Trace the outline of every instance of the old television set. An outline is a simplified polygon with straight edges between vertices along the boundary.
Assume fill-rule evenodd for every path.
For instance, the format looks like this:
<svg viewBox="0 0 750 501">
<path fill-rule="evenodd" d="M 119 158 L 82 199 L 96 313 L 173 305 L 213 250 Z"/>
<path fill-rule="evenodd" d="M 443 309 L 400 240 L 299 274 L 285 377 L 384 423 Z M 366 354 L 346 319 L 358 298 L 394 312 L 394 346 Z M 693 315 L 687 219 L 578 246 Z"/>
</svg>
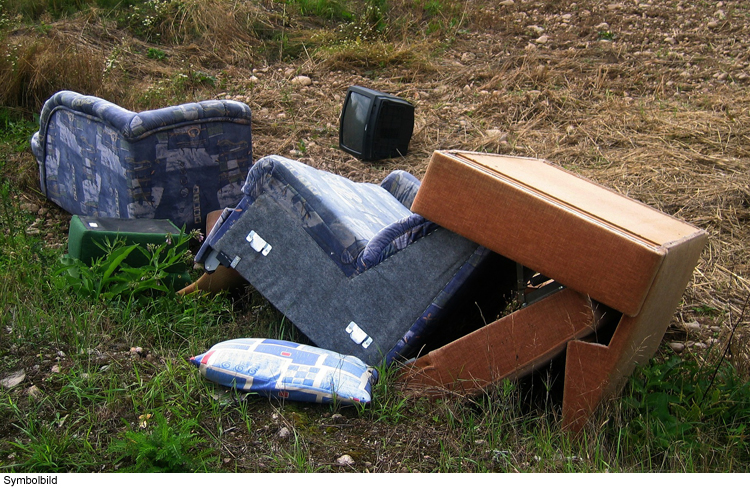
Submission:
<svg viewBox="0 0 750 501">
<path fill-rule="evenodd" d="M 358 86 L 350 86 L 347 92 L 340 119 L 339 144 L 341 149 L 363 160 L 374 160 L 402 156 L 406 154 L 413 131 L 414 123 L 414 106 L 405 100 L 389 94 Z"/>
</svg>

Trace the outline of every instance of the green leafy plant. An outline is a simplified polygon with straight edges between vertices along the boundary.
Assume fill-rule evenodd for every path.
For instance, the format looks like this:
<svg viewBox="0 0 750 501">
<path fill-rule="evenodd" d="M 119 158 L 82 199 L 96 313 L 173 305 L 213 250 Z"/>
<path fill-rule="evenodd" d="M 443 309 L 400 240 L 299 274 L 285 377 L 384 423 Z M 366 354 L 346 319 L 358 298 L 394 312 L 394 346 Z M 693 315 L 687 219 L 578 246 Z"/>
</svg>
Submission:
<svg viewBox="0 0 750 501">
<path fill-rule="evenodd" d="M 205 470 L 207 460 L 211 454 L 211 449 L 203 449 L 205 441 L 196 434 L 194 430 L 199 425 L 195 419 L 179 419 L 177 424 L 173 427 L 162 414 L 157 413 L 153 415 L 144 415 L 139 420 L 139 429 L 126 431 L 122 437 L 113 441 L 108 450 L 116 456 L 116 463 L 125 463 L 121 471 L 134 472 L 193 472 Z"/>
<path fill-rule="evenodd" d="M 150 59 L 159 60 L 159 61 L 163 60 L 167 57 L 165 52 L 163 50 L 156 48 L 150 47 L 147 52 L 147 57 Z"/>
<path fill-rule="evenodd" d="M 698 450 L 707 445 L 720 447 L 735 452 L 747 460 L 750 456 L 750 449 L 747 443 L 748 436 L 746 423 L 750 422 L 750 382 L 743 381 L 731 364 L 722 361 L 718 367 L 702 365 L 693 359 L 682 359 L 675 357 L 663 363 L 654 363 L 640 369 L 632 379 L 629 393 L 624 398 L 625 411 L 629 416 L 625 428 L 636 440 L 653 445 L 655 451 L 668 451 L 676 447 Z M 706 444 L 707 436 L 713 436 L 714 443 Z"/>
<path fill-rule="evenodd" d="M 38 129 L 38 120 L 29 120 L 20 116 L 6 108 L 0 108 L 0 142 L 10 144 L 15 152 L 19 152 L 23 151 L 29 147 L 29 139 L 34 132 Z"/>
<path fill-rule="evenodd" d="M 170 286 L 180 279 L 174 275 L 189 261 L 187 242 L 196 235 L 183 232 L 160 245 L 148 244 L 145 249 L 137 244 L 125 245 L 124 241 L 120 239 L 99 246 L 106 253 L 101 257 L 95 259 L 90 266 L 75 258 L 65 257 L 61 258 L 62 266 L 55 270 L 56 284 L 59 288 L 70 288 L 82 296 L 97 300 L 111 301 L 118 298 L 130 302 L 135 298 L 167 293 L 171 290 Z M 141 253 L 146 260 L 146 264 L 139 267 L 129 266 L 126 260 L 134 253 Z"/>
<path fill-rule="evenodd" d="M 289 4 L 296 5 L 302 15 L 313 15 L 330 20 L 347 21 L 353 19 L 353 14 L 346 9 L 346 3 L 335 0 L 288 0 Z"/>
</svg>

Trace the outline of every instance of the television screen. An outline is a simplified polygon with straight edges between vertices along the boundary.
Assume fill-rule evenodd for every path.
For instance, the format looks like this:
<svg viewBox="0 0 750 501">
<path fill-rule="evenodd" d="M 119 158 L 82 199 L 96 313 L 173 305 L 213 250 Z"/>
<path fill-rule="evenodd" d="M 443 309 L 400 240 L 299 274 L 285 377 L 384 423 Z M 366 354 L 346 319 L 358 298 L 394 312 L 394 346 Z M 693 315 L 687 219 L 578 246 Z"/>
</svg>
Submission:
<svg viewBox="0 0 750 501">
<path fill-rule="evenodd" d="M 358 86 L 353 86 L 348 89 L 344 103 L 340 123 L 340 148 L 363 160 L 373 160 L 405 155 L 413 132 L 414 118 L 414 106 L 407 101 L 392 95 Z"/>
<path fill-rule="evenodd" d="M 342 117 L 342 125 L 341 123 L 343 143 L 356 152 L 362 155 L 363 149 L 364 136 L 363 131 L 367 129 L 368 116 L 372 102 L 372 98 L 359 93 L 354 92 L 349 94 L 349 97 L 346 103 L 346 112 Z"/>
</svg>

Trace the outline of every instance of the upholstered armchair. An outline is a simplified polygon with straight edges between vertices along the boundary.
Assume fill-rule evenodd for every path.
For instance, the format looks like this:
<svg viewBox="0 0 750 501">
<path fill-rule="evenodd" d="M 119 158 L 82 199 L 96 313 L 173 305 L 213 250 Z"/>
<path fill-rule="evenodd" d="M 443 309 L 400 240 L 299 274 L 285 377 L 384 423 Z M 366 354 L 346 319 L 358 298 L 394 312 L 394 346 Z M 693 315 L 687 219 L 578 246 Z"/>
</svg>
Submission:
<svg viewBox="0 0 750 501">
<path fill-rule="evenodd" d="M 236 204 L 242 196 L 241 188 L 252 162 L 251 111 L 246 104 L 224 100 L 203 101 L 136 113 L 99 98 L 61 90 L 44 103 L 40 118 L 40 130 L 32 137 L 31 146 L 38 163 L 41 189 L 48 198 L 72 214 L 105 217 L 170 219 L 177 227 L 204 228 L 207 212 Z"/>
<path fill-rule="evenodd" d="M 450 311 L 490 253 L 484 248 L 409 211 L 420 181 L 404 171 L 392 172 L 379 185 L 355 182 L 277 155 L 260 159 L 251 169 L 243 189 L 244 197 L 234 210 L 226 210 L 206 239 L 196 258 L 209 272 L 221 266 L 235 269 L 275 306 L 317 346 L 356 357 L 371 365 L 407 358 L 420 350 L 442 318 Z"/>
</svg>

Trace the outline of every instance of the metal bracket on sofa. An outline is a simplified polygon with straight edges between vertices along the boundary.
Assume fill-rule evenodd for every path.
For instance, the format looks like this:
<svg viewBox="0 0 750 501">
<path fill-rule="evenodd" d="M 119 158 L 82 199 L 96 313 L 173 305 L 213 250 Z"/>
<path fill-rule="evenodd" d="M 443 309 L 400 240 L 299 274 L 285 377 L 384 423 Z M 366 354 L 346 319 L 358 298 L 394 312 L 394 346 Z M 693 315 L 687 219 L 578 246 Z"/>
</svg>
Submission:
<svg viewBox="0 0 750 501">
<path fill-rule="evenodd" d="M 346 332 L 350 335 L 350 339 L 365 349 L 369 347 L 373 340 L 369 335 L 354 322 L 352 320 L 346 328 Z"/>
<path fill-rule="evenodd" d="M 257 252 L 261 253 L 263 256 L 267 256 L 271 252 L 272 246 L 268 242 L 261 237 L 254 231 L 250 231 L 246 238 L 246 239 L 250 244 L 251 248 Z"/>
</svg>

